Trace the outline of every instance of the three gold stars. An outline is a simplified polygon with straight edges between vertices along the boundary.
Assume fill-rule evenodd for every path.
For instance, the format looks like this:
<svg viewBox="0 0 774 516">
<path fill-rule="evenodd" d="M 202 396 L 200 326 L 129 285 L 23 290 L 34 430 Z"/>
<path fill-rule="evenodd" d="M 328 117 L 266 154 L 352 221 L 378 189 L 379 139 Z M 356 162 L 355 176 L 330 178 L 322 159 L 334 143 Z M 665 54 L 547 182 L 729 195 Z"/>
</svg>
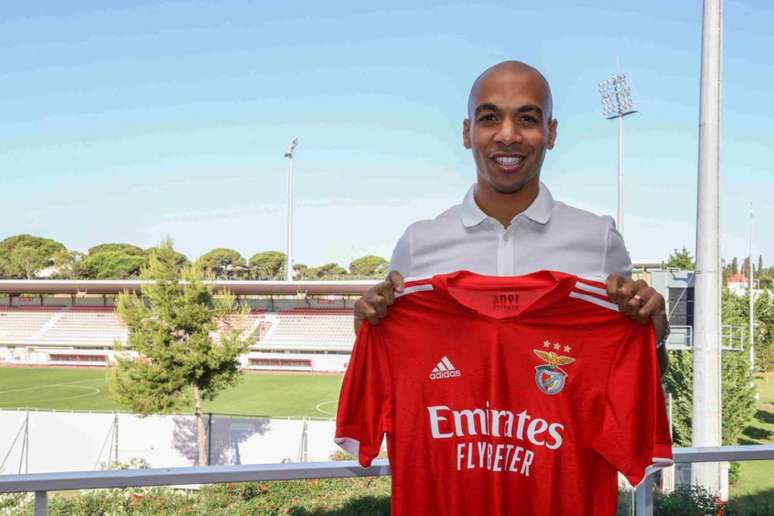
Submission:
<svg viewBox="0 0 774 516">
<path fill-rule="evenodd" d="M 571 346 L 567 345 L 563 346 L 563 348 L 561 344 L 557 343 L 552 344 L 550 341 L 546 340 L 542 343 L 544 348 L 549 348 L 553 347 L 553 349 L 558 350 L 563 349 L 564 352 L 569 352 L 572 350 Z"/>
</svg>

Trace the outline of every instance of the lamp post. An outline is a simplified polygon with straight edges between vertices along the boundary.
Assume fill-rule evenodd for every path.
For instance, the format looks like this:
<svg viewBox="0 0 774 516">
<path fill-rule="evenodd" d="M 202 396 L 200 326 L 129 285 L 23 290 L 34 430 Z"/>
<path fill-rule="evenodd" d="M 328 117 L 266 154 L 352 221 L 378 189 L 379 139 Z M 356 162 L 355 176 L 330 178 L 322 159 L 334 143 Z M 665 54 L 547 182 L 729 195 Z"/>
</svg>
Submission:
<svg viewBox="0 0 774 516">
<path fill-rule="evenodd" d="M 298 143 L 298 139 L 296 136 L 291 142 L 284 156 L 289 159 L 288 182 L 288 209 L 287 232 L 287 245 L 286 268 L 286 280 L 291 282 L 293 278 L 292 259 L 292 239 L 293 217 L 293 194 L 292 183 L 294 151 Z"/>
<path fill-rule="evenodd" d="M 694 318 L 692 441 L 694 447 L 720 446 L 722 433 L 721 414 L 721 336 L 719 215 L 720 199 L 719 189 L 720 161 L 720 128 L 722 32 L 722 0 L 704 0 L 703 5 L 698 169 L 696 255 Z M 723 496 L 727 486 L 725 472 L 717 463 L 692 464 L 691 480 L 693 484 L 701 485 L 711 493 Z"/>
<path fill-rule="evenodd" d="M 749 253 L 749 284 L 748 288 L 749 298 L 749 353 L 750 367 L 754 375 L 755 367 L 754 359 L 755 355 L 754 342 L 754 273 L 753 250 L 753 203 L 750 201 L 750 230 Z"/>
<path fill-rule="evenodd" d="M 623 208 L 623 150 L 624 146 L 623 133 L 623 117 L 637 112 L 632 99 L 630 86 L 626 74 L 616 74 L 598 84 L 603 110 L 603 115 L 608 119 L 618 118 L 618 195 L 617 218 L 616 222 L 618 231 L 623 235 L 624 231 Z"/>
</svg>

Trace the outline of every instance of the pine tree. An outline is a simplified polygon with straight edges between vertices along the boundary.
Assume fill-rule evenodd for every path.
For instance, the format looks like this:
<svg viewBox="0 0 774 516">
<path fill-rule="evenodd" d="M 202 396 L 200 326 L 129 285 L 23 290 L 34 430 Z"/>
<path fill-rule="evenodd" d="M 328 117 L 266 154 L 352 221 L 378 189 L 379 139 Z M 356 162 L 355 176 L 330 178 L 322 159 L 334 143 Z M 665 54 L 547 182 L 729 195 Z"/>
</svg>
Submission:
<svg viewBox="0 0 774 516">
<path fill-rule="evenodd" d="M 764 270 L 763 263 L 762 255 L 759 255 L 757 268 L 756 269 L 756 273 L 760 275 L 761 274 L 762 274 Z"/>
<path fill-rule="evenodd" d="M 753 379 L 748 356 L 748 344 L 745 340 L 742 351 L 722 350 L 722 444 L 727 445 L 737 444 L 745 427 L 755 414 L 755 389 L 751 387 Z M 669 367 L 664 376 L 672 402 L 673 439 L 677 446 L 691 446 L 691 436 L 693 375 L 693 353 L 689 351 L 670 351 Z M 737 297 L 724 288 L 722 298 L 722 324 L 738 327 L 746 327 L 746 297 Z"/>
<path fill-rule="evenodd" d="M 731 263 L 731 274 L 738 274 L 739 272 L 738 264 L 738 260 L 736 256 L 734 256 Z"/>
<path fill-rule="evenodd" d="M 207 465 L 207 456 L 202 401 L 214 399 L 222 390 L 237 383 L 240 373 L 239 356 L 246 352 L 248 344 L 242 337 L 245 322 L 232 294 L 225 292 L 215 293 L 210 285 L 205 284 L 202 268 L 192 265 L 181 269 L 171 243 L 167 241 L 153 252 L 142 272 L 142 278 L 152 281 L 142 287 L 141 296 L 125 292 L 118 296 L 117 312 L 129 329 L 127 345 L 134 352 L 127 352 L 118 345 L 116 363 L 109 373 L 109 389 L 119 404 L 142 415 L 173 412 L 193 405 L 197 431 L 198 465 Z"/>
<path fill-rule="evenodd" d="M 664 265 L 669 268 L 676 268 L 682 270 L 695 270 L 695 263 L 688 249 L 684 245 L 680 250 L 674 249 L 673 253 L 668 258 Z"/>
</svg>

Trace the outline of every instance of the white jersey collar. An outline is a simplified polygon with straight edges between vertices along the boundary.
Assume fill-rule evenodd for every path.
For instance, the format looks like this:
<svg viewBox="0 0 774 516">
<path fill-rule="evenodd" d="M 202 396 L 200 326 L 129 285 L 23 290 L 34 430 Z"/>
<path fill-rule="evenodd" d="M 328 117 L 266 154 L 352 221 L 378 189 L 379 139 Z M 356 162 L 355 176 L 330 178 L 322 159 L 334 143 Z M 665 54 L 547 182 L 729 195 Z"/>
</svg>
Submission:
<svg viewBox="0 0 774 516">
<path fill-rule="evenodd" d="M 547 187 L 541 181 L 538 195 L 531 205 L 522 213 L 532 220 L 541 224 L 546 224 L 550 219 L 554 204 L 553 198 Z M 461 219 L 464 226 L 469 228 L 477 225 L 490 217 L 483 212 L 476 202 L 474 197 L 476 185 L 475 182 L 467 192 L 463 200 L 461 207 Z"/>
</svg>

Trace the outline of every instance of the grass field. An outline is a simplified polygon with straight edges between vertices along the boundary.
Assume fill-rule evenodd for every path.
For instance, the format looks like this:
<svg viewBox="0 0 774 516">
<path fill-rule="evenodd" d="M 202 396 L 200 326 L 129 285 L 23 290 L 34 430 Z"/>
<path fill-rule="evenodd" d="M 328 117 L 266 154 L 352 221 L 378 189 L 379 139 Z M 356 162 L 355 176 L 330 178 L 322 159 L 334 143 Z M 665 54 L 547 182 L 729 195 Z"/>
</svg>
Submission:
<svg viewBox="0 0 774 516">
<path fill-rule="evenodd" d="M 774 444 L 774 377 L 769 376 L 768 381 L 761 378 L 756 382 L 759 395 L 756 416 L 743 432 L 741 443 L 746 445 L 761 444 Z M 738 482 L 733 491 L 734 496 L 752 495 L 760 493 L 774 491 L 774 461 L 750 461 L 742 463 Z"/>
<path fill-rule="evenodd" d="M 224 392 L 213 402 L 204 402 L 205 412 L 257 416 L 334 418 L 342 376 L 337 375 L 245 373 L 237 386 Z M 83 411 L 87 410 L 102 411 L 121 410 L 110 397 L 106 382 L 106 369 L 66 368 L 0 368 L 0 408 L 33 408 Z"/>
</svg>

